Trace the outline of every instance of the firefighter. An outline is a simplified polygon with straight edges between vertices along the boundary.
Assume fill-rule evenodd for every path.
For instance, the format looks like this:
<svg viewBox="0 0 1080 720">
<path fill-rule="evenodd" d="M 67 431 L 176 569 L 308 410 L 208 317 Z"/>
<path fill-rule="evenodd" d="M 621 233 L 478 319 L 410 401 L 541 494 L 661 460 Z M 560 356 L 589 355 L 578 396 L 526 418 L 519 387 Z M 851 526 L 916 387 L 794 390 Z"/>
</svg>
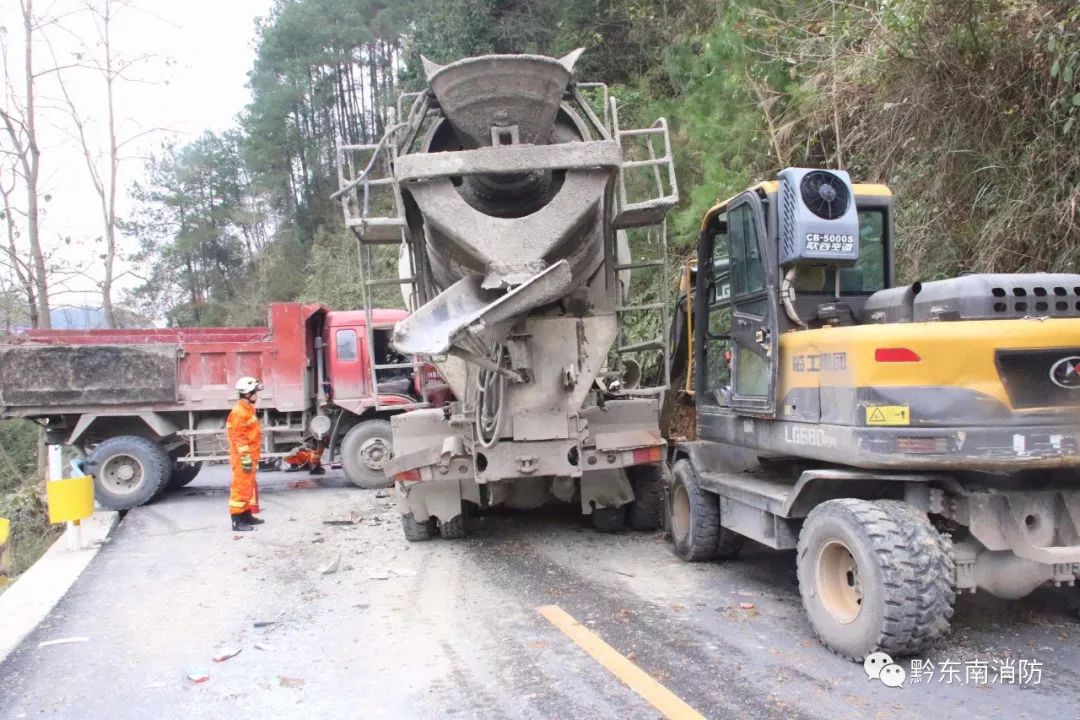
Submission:
<svg viewBox="0 0 1080 720">
<path fill-rule="evenodd" d="M 252 514 L 259 512 L 256 470 L 259 459 L 261 442 L 261 429 L 255 408 L 258 393 L 262 388 L 261 381 L 252 377 L 241 377 L 234 386 L 240 398 L 228 417 L 226 427 L 232 473 L 232 479 L 230 491 L 229 508 L 233 531 L 249 531 L 265 521 Z"/>
</svg>

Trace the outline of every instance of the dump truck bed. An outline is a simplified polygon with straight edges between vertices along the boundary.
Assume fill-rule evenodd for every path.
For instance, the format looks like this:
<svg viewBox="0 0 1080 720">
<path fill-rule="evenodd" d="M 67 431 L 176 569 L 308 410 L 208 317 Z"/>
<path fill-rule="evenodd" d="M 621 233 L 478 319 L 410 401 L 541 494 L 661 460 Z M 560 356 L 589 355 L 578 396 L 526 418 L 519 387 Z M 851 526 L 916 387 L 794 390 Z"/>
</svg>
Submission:
<svg viewBox="0 0 1080 720">
<path fill-rule="evenodd" d="M 226 409 L 236 401 L 232 387 L 238 377 L 248 375 L 261 378 L 265 386 L 259 406 L 297 412 L 305 408 L 305 386 L 313 384 L 310 340 L 304 324 L 323 308 L 316 305 L 282 304 L 271 307 L 270 327 L 35 331 L 0 343 L 0 413 L 11 417 L 138 408 L 157 411 Z"/>
</svg>

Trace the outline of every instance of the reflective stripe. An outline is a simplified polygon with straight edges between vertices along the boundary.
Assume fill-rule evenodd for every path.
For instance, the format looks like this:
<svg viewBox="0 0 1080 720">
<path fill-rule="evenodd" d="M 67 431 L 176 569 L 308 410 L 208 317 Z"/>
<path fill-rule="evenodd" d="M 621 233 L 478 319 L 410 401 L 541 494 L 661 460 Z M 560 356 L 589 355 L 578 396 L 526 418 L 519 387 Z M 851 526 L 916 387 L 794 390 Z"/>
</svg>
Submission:
<svg viewBox="0 0 1080 720">
<path fill-rule="evenodd" d="M 246 507 L 249 503 L 242 501 L 237 501 L 229 500 L 229 507 L 241 508 Z"/>
<path fill-rule="evenodd" d="M 251 452 L 249 446 L 244 445 L 246 446 L 240 446 L 237 450 L 241 453 L 247 453 Z"/>
</svg>

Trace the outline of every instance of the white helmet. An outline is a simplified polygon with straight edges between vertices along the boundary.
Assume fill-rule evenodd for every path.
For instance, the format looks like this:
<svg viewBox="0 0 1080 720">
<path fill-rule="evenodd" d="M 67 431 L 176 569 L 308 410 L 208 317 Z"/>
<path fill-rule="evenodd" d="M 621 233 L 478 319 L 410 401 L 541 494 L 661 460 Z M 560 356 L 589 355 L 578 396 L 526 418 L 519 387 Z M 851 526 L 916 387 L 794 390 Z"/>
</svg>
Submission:
<svg viewBox="0 0 1080 720">
<path fill-rule="evenodd" d="M 262 389 L 262 383 L 256 378 L 248 376 L 245 376 L 238 379 L 235 385 L 236 390 L 240 396 L 246 396 Z"/>
</svg>

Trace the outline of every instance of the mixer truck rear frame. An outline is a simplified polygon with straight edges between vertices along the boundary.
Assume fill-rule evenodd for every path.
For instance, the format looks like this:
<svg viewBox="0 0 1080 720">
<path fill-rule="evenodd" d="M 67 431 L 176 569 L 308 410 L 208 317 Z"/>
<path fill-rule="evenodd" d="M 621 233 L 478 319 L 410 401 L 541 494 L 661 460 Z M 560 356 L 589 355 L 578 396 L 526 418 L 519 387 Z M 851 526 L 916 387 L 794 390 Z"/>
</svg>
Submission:
<svg viewBox="0 0 1080 720">
<path fill-rule="evenodd" d="M 531 508 L 553 499 L 578 503 L 599 530 L 617 529 L 627 515 L 634 528 L 655 527 L 658 521 L 658 481 L 666 448 L 658 426 L 658 398 L 667 385 L 666 302 L 634 299 L 633 276 L 654 273 L 660 283 L 666 282 L 666 213 L 679 199 L 665 121 L 635 131 L 619 128 L 618 111 L 605 86 L 572 81 L 579 50 L 561 59 L 525 55 L 470 58 L 442 67 L 424 59 L 429 89 L 400 98 L 397 116 L 404 119 L 376 145 L 339 145 L 339 192 L 347 225 L 357 233 L 361 249 L 364 293 L 398 284 L 412 317 L 395 325 L 393 343 L 400 352 L 433 359 L 459 400 L 441 409 L 412 411 L 393 419 L 395 456 L 386 469 L 396 482 L 405 534 L 411 540 L 463 537 L 470 509 L 499 504 Z M 659 338 L 629 339 L 626 330 L 629 315 L 652 312 Z M 652 388 L 638 385 L 642 366 L 658 368 Z M 396 274 L 379 273 L 397 250 Z"/>
</svg>

